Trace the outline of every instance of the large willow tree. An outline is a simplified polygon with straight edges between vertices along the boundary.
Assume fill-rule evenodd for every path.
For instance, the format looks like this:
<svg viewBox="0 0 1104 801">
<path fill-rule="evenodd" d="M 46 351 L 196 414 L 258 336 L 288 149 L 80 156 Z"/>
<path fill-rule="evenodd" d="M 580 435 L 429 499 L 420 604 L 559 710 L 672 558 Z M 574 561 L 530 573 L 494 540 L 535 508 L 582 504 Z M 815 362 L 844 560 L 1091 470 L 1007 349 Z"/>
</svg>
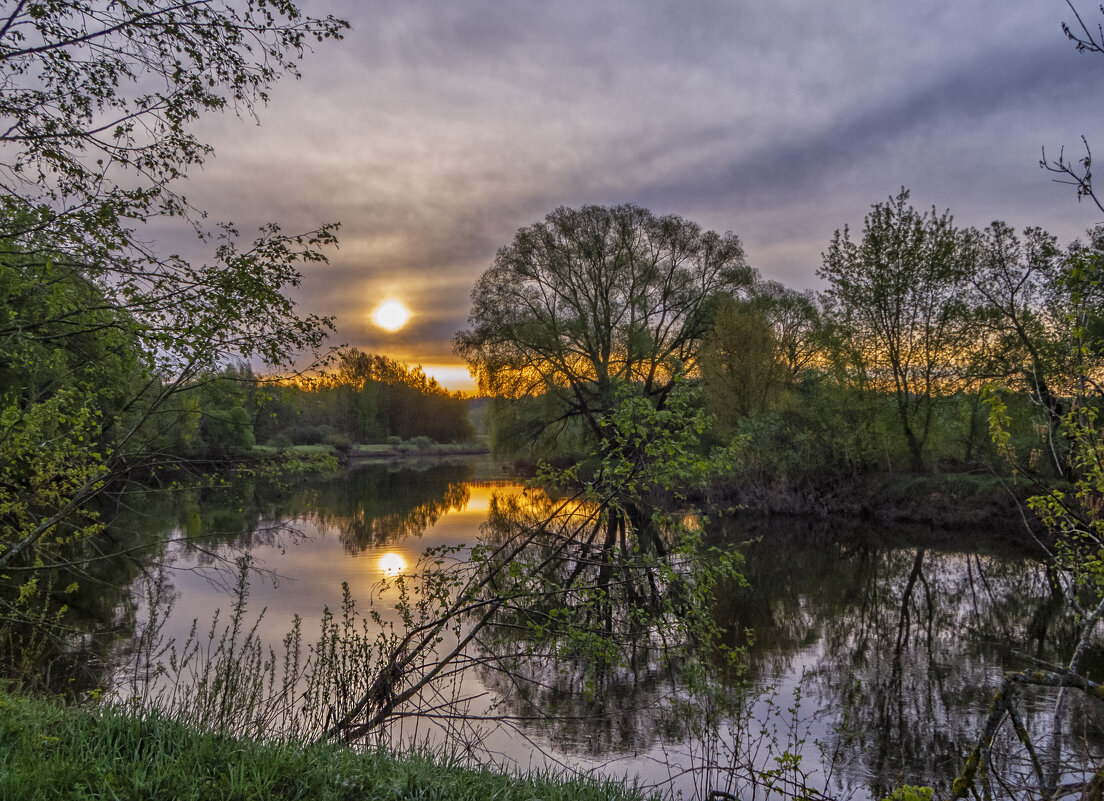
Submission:
<svg viewBox="0 0 1104 801">
<path fill-rule="evenodd" d="M 468 329 L 457 334 L 454 346 L 476 375 L 482 392 L 506 397 L 543 396 L 554 401 L 553 413 L 559 420 L 580 419 L 595 436 L 601 436 L 601 418 L 615 407 L 617 386 L 631 383 L 660 406 L 677 378 L 694 369 L 701 339 L 711 327 L 713 306 L 720 297 L 739 295 L 754 283 L 755 273 L 747 264 L 739 239 L 733 233 L 718 234 L 675 215 L 660 217 L 633 204 L 613 207 L 587 206 L 578 209 L 558 208 L 543 220 L 518 231 L 513 241 L 501 250 L 474 288 Z"/>
</svg>

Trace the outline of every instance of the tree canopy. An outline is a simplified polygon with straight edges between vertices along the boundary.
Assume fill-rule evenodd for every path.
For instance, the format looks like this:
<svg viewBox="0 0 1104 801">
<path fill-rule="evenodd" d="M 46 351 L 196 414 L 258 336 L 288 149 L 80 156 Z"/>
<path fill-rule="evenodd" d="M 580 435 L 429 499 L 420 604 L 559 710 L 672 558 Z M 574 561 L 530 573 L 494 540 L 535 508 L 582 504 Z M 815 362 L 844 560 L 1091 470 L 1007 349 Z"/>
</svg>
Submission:
<svg viewBox="0 0 1104 801">
<path fill-rule="evenodd" d="M 334 242 L 333 225 L 289 237 L 269 223 L 250 244 L 230 223 L 206 229 L 202 213 L 176 192 L 174 184 L 210 152 L 191 127 L 203 112 L 225 110 L 249 115 L 283 74 L 297 75 L 297 62 L 309 43 L 339 36 L 346 24 L 338 19 L 306 17 L 291 0 L 230 2 L 147 0 L 112 4 L 96 0 L 19 0 L 0 13 L 0 208 L 0 235 L 23 261 L 37 259 L 67 264 L 102 294 L 103 304 L 125 311 L 139 322 L 140 343 L 157 357 L 164 369 L 177 371 L 214 366 L 231 354 L 281 363 L 297 350 L 318 345 L 327 330 L 327 319 L 298 316 L 284 292 L 300 280 L 297 265 L 321 259 L 319 248 Z M 156 252 L 135 229 L 142 222 L 163 215 L 186 218 L 212 250 L 208 263 L 198 264 Z"/>
<path fill-rule="evenodd" d="M 300 265 L 324 260 L 322 248 L 335 242 L 332 224 L 291 236 L 269 223 L 250 242 L 229 223 L 211 226 L 174 188 L 211 150 L 192 130 L 202 112 L 225 110 L 250 115 L 282 74 L 297 75 L 298 60 L 311 43 L 339 37 L 346 24 L 339 19 L 306 17 L 292 0 L 138 0 L 122 3 L 99 0 L 15 0 L 0 11 L 0 320 L 0 460 L 8 465 L 0 491 L 0 569 L 26 557 L 47 564 L 46 544 L 96 533 L 96 525 L 80 523 L 90 500 L 116 480 L 162 457 L 168 424 L 186 418 L 170 399 L 197 386 L 195 377 L 222 369 L 230 360 L 255 357 L 270 364 L 288 364 L 298 351 L 318 348 L 330 328 L 330 319 L 300 314 L 286 292 L 300 281 Z M 211 253 L 205 262 L 166 255 L 144 240 L 141 225 L 160 215 L 184 219 Z M 222 421 L 245 432 L 241 413 L 230 409 Z"/>
<path fill-rule="evenodd" d="M 298 61 L 310 43 L 340 36 L 347 24 L 339 19 L 306 17 L 292 0 L 245 0 L 239 3 L 204 0 L 133 0 L 124 4 L 99 0 L 17 0 L 0 15 L 0 72 L 5 90 L 0 96 L 0 141 L 4 148 L 2 187 L 7 194 L 29 201 L 48 200 L 68 203 L 67 212 L 94 211 L 106 204 L 132 218 L 160 212 L 182 212 L 185 206 L 168 185 L 202 160 L 211 150 L 189 128 L 202 112 L 226 109 L 247 113 L 268 99 L 268 89 L 285 73 L 298 77 Z M 118 179 L 121 171 L 129 171 L 139 179 L 125 184 Z"/>
<path fill-rule="evenodd" d="M 468 329 L 455 336 L 456 351 L 469 363 L 484 393 L 512 397 L 548 394 L 558 399 L 560 419 L 582 418 L 595 435 L 600 434 L 599 417 L 613 408 L 618 383 L 633 383 L 647 396 L 662 401 L 677 377 L 695 369 L 699 342 L 711 326 L 714 303 L 721 297 L 739 295 L 754 283 L 755 271 L 747 265 L 739 239 L 732 233 L 718 234 L 675 215 L 658 216 L 636 205 L 585 206 L 578 209 L 558 208 L 541 221 L 520 229 L 474 286 Z"/>
<path fill-rule="evenodd" d="M 866 217 L 861 241 L 853 241 L 847 227 L 835 233 L 818 274 L 830 283 L 825 295 L 828 314 L 840 334 L 841 358 L 855 368 L 862 381 L 877 390 L 891 392 L 895 398 L 902 431 L 917 466 L 921 465 L 931 422 L 933 397 L 953 388 L 956 363 L 962 359 L 968 334 L 960 295 L 965 286 L 970 256 L 964 237 L 953 225 L 950 213 L 920 212 L 909 205 L 909 192 L 903 187 L 896 197 L 875 205 Z"/>
</svg>

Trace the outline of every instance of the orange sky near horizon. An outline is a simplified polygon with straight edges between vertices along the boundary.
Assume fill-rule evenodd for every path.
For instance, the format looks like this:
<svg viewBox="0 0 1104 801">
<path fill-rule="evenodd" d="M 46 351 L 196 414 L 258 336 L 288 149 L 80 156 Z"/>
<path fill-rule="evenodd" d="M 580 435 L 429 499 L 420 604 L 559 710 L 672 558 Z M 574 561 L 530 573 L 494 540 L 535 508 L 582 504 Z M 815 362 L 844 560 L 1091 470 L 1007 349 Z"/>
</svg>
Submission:
<svg viewBox="0 0 1104 801">
<path fill-rule="evenodd" d="M 421 364 L 423 371 L 429 376 L 433 378 L 442 386 L 451 391 L 458 391 L 468 394 L 476 394 L 477 387 L 466 366 L 462 363 L 454 364 Z M 417 362 L 412 362 L 408 359 L 400 359 L 414 366 Z"/>
<path fill-rule="evenodd" d="M 420 366 L 424 372 L 447 390 L 475 394 L 476 385 L 465 364 L 459 360 L 451 361 L 425 360 L 403 347 L 403 339 L 401 335 L 405 328 L 420 315 L 417 304 L 405 301 L 395 295 L 389 295 L 373 306 L 367 316 L 375 332 L 376 347 L 370 351 L 406 363 L 412 367 Z M 387 350 L 389 338 L 396 347 Z"/>
</svg>

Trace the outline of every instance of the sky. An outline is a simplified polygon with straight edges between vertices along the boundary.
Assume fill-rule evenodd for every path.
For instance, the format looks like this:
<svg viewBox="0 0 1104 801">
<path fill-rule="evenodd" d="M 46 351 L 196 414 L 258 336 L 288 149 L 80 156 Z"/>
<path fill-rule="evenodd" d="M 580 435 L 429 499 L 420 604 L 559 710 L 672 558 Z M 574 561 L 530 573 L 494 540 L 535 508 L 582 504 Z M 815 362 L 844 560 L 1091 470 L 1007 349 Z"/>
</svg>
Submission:
<svg viewBox="0 0 1104 801">
<path fill-rule="evenodd" d="M 294 296 L 304 311 L 338 316 L 335 342 L 422 365 L 450 389 L 471 389 L 471 381 L 450 347 L 452 336 L 466 325 L 473 283 L 517 232 L 560 206 L 636 204 L 741 237 L 750 264 L 766 277 L 798 289 L 823 287 L 815 274 L 833 231 L 846 225 L 859 230 L 870 207 L 909 187 L 915 207 L 949 209 L 958 224 L 981 227 L 998 218 L 1016 227 L 1042 226 L 1066 243 L 1102 217 L 1039 167 L 1041 154 L 1081 157 L 1083 134 L 1104 153 L 1104 55 L 1078 54 L 1059 27 L 1074 14 L 1061 0 L 912 0 L 908 3 L 867 0 L 671 0 L 512 0 L 445 3 L 420 0 L 311 0 L 302 4 L 311 14 L 334 13 L 353 25 L 342 42 L 321 44 L 302 61 L 303 79 L 282 81 L 256 121 L 227 115 L 203 118 L 198 134 L 215 147 L 215 156 L 191 177 L 184 193 L 214 219 L 232 220 L 244 231 L 274 219 L 290 232 L 340 220 L 340 244 L 327 266 L 309 269 Z M 370 313 L 389 297 L 403 301 L 412 315 L 396 333 L 375 326 Z M 1093 27 L 1104 18 L 1092 3 L 1075 5 Z"/>
</svg>

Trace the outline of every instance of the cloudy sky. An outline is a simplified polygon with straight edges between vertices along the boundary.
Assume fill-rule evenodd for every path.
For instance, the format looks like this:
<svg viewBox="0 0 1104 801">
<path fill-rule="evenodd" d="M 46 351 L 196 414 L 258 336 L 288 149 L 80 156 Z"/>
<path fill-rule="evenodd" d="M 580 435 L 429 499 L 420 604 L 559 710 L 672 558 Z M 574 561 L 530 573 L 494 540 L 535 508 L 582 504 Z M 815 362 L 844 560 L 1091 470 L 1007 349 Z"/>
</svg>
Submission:
<svg viewBox="0 0 1104 801">
<path fill-rule="evenodd" d="M 818 288 L 817 268 L 832 231 L 846 224 L 859 228 L 869 207 L 908 186 L 916 206 L 949 208 L 960 225 L 984 226 L 994 219 L 1046 228 L 1068 241 L 1101 216 L 1038 167 L 1042 149 L 1080 156 L 1083 133 L 1104 152 L 1104 56 L 1077 54 L 1059 28 L 1073 13 L 1061 0 L 913 0 L 907 3 L 870 0 L 670 0 L 512 0 L 446 3 L 417 0 L 309 0 L 306 10 L 345 17 L 353 26 L 343 42 L 323 44 L 303 62 L 303 80 L 282 82 L 256 124 L 231 117 L 205 118 L 201 132 L 217 155 L 190 179 L 187 196 L 218 219 L 231 219 L 245 230 L 270 219 L 294 230 L 338 219 L 341 243 L 327 267 L 310 270 L 297 297 L 305 310 L 338 316 L 338 341 L 424 365 L 450 388 L 467 387 L 449 340 L 466 322 L 472 284 L 514 232 L 561 205 L 634 203 L 740 235 L 750 262 L 766 276 L 796 288 Z M 390 296 L 405 302 L 413 316 L 402 330 L 390 334 L 371 323 L 372 308 Z M 1077 5 L 1091 25 L 1102 19 L 1094 4 Z"/>
</svg>

